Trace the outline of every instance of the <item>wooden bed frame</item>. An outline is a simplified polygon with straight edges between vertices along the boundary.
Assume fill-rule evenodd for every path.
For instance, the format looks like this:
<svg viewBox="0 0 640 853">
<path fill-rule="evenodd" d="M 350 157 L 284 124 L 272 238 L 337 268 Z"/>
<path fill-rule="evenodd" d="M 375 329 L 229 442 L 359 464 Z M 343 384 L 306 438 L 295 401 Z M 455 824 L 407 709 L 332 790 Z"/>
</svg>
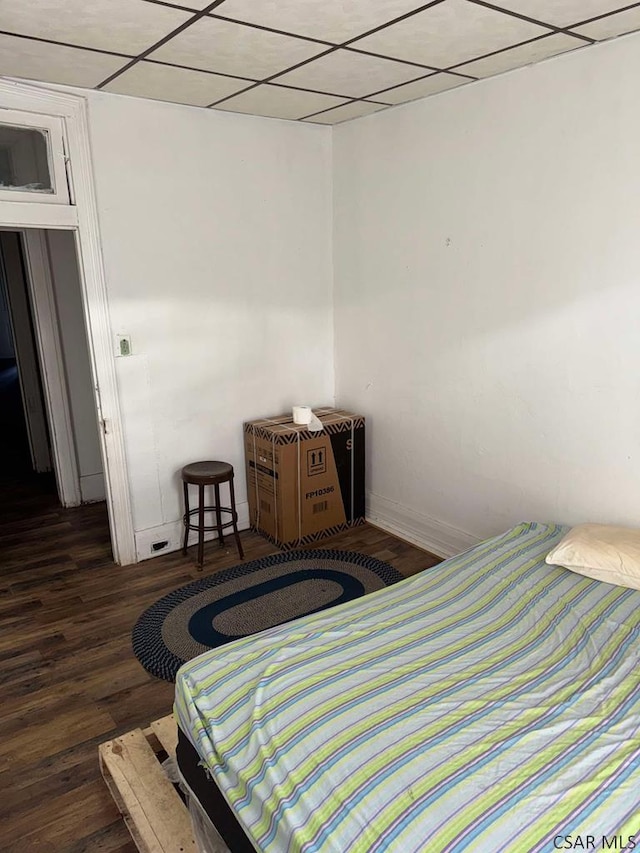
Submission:
<svg viewBox="0 0 640 853">
<path fill-rule="evenodd" d="M 147 729 L 135 729 L 100 745 L 98 749 L 102 775 L 123 817 L 131 835 L 140 853 L 197 853 L 187 808 L 164 772 L 157 755 L 162 749 L 174 759 L 177 741 L 177 726 L 171 714 L 150 724 Z"/>
</svg>

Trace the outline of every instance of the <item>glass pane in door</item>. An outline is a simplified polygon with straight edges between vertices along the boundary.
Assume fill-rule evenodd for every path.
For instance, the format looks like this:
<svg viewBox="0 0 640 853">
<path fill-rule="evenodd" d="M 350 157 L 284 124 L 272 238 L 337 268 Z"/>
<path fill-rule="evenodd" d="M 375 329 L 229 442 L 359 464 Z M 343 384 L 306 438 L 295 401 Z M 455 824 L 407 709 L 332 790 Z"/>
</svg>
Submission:
<svg viewBox="0 0 640 853">
<path fill-rule="evenodd" d="M 48 151 L 48 130 L 22 127 L 15 125 L 0 124 L 0 190 L 15 190 L 39 193 L 53 193 L 54 189 L 49 166 Z"/>
</svg>

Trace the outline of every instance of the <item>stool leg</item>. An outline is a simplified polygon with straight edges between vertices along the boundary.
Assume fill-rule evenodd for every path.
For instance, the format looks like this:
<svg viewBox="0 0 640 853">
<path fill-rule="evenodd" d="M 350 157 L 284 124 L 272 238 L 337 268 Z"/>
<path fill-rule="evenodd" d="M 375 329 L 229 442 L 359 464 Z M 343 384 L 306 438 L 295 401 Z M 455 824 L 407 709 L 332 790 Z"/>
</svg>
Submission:
<svg viewBox="0 0 640 853">
<path fill-rule="evenodd" d="M 204 544 L 205 508 L 205 491 L 203 485 L 199 485 L 199 501 L 198 524 L 198 565 L 201 570 L 203 565 L 204 555 Z"/>
<path fill-rule="evenodd" d="M 184 523 L 185 527 L 182 554 L 186 556 L 187 552 L 190 520 L 189 509 L 189 503 L 188 484 L 183 481 L 184 501 L 184 506 L 185 510 Z"/>
<path fill-rule="evenodd" d="M 232 475 L 229 483 L 230 491 L 230 497 L 232 513 L 233 529 L 236 543 L 241 560 L 244 560 L 244 555 L 237 527 L 237 515 L 235 502 L 234 481 L 233 475 Z"/>
<path fill-rule="evenodd" d="M 220 492 L 219 483 L 214 484 L 215 495 L 215 499 L 216 521 L 218 534 L 219 546 L 224 547 L 224 539 L 222 525 L 222 517 L 220 509 Z"/>
</svg>

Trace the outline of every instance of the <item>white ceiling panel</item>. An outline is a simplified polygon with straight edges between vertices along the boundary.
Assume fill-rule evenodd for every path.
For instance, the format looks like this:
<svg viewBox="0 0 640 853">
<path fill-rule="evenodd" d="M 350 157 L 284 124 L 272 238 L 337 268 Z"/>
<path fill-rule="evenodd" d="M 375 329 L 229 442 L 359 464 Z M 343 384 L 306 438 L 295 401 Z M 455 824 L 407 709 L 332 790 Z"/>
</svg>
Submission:
<svg viewBox="0 0 640 853">
<path fill-rule="evenodd" d="M 133 55 L 139 54 L 175 29 L 192 16 L 189 12 L 135 0 L 37 0 L 0 0 L 0 30 L 83 46 Z"/>
<path fill-rule="evenodd" d="M 640 7 L 636 7 L 576 28 L 576 32 L 598 40 L 606 39 L 621 35 L 640 29 Z"/>
<path fill-rule="evenodd" d="M 0 34 L 0 76 L 15 77 L 93 88 L 119 68 L 125 60 L 117 57 L 60 45 L 13 37 Z"/>
<path fill-rule="evenodd" d="M 323 111 L 322 123 L 333 123 L 377 110 L 377 105 L 349 102 L 353 99 L 375 100 L 389 106 L 465 85 L 466 78 L 485 78 L 543 60 L 558 54 L 640 29 L 640 3 L 632 6 L 628 0 L 413 0 L 221 0 L 207 13 L 211 0 L 0 0 L 0 71 L 2 75 L 95 88 L 104 84 L 105 91 L 205 107 L 220 103 L 220 109 L 300 120 L 316 110 Z M 438 73 L 455 68 L 461 75 Z M 556 33 L 558 26 L 573 32 Z"/>
<path fill-rule="evenodd" d="M 204 10 L 207 6 L 211 5 L 212 0 L 169 0 L 167 1 L 175 4 L 175 5 L 193 10 L 194 11 L 200 11 Z"/>
<path fill-rule="evenodd" d="M 456 87 L 468 81 L 461 77 L 457 77 L 450 74 L 438 73 L 429 77 L 403 85 L 376 95 L 376 99 L 393 104 L 398 104 L 424 97 Z"/>
<path fill-rule="evenodd" d="M 279 83 L 313 89 L 349 97 L 363 97 L 372 92 L 414 79 L 423 73 L 421 69 L 389 60 L 346 50 L 337 50 L 303 66 L 278 78 Z"/>
<path fill-rule="evenodd" d="M 548 33 L 548 29 L 464 0 L 444 0 L 444 2 L 354 43 L 353 47 L 438 68 L 444 68 L 479 57 L 490 52 Z"/>
<path fill-rule="evenodd" d="M 542 22 L 561 27 L 566 27 L 621 8 L 630 5 L 630 0 L 496 0 L 496 4 L 504 8 L 530 17 Z"/>
<path fill-rule="evenodd" d="M 149 62 L 140 62 L 123 73 L 105 86 L 103 90 L 134 96 L 199 106 L 207 106 L 250 85 L 249 82 L 202 72 L 166 66 Z"/>
<path fill-rule="evenodd" d="M 286 119 L 299 119 L 316 112 L 340 105 L 344 99 L 288 88 L 265 84 L 254 88 L 220 104 L 219 109 Z"/>
<path fill-rule="evenodd" d="M 528 43 L 458 67 L 457 71 L 482 78 L 487 77 L 530 64 L 561 53 L 585 46 L 585 43 L 578 39 L 564 34 L 554 34 L 547 37 L 533 41 Z"/>
<path fill-rule="evenodd" d="M 298 0 L 226 0 L 221 6 L 213 10 L 215 14 L 318 39 L 322 39 L 335 43 L 341 43 L 401 16 L 420 5 L 416 0 L 386 0 L 380 3 L 369 0 L 328 0 L 312 4 Z"/>
<path fill-rule="evenodd" d="M 202 18 L 150 55 L 150 58 L 216 72 L 260 79 L 267 77 L 319 53 L 326 49 L 321 45 L 295 38 L 211 18 Z"/>
<path fill-rule="evenodd" d="M 344 106 L 335 108 L 305 120 L 312 123 L 331 124 L 335 124 L 355 118 L 357 118 L 371 114 L 386 108 L 379 105 L 362 102 L 353 102 Z"/>
</svg>

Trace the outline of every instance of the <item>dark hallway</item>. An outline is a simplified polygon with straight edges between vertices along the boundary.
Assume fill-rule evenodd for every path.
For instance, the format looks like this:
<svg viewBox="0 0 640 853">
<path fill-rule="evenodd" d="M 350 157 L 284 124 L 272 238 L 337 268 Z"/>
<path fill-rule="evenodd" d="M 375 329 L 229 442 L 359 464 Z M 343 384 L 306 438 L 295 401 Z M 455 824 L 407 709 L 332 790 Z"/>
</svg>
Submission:
<svg viewBox="0 0 640 853">
<path fill-rule="evenodd" d="M 0 359 L 0 519 L 2 523 L 8 523 L 31 513 L 41 512 L 46 507 L 60 507 L 53 473 L 39 474 L 34 472 L 32 467 L 18 375 L 15 359 Z"/>
<path fill-rule="evenodd" d="M 24 519 L 29 507 L 37 514 L 45 506 L 60 506 L 54 476 L 51 472 L 44 474 L 35 472 L 29 441 L 29 431 L 26 420 L 19 374 L 12 318 L 7 287 L 6 260 L 3 243 L 0 253 L 0 522 L 4 524 Z M 32 322 L 28 314 L 29 320 L 21 325 L 21 329 L 29 328 L 28 336 L 34 353 Z M 39 378 L 36 374 L 35 381 L 39 386 Z M 23 330 L 21 340 L 26 339 Z M 41 398 L 42 392 L 37 395 Z"/>
<path fill-rule="evenodd" d="M 31 464 L 26 425 L 23 411 L 17 365 L 15 359 L 6 358 L 0 360 L 0 476 L 3 480 L 8 476 L 19 476 L 31 473 Z"/>
<path fill-rule="evenodd" d="M 4 240 L 0 246 L 0 525 L 8 524 L 25 518 L 24 512 L 39 513 L 46 507 L 60 506 L 53 473 L 36 473 L 30 447 L 29 428 L 26 419 L 17 358 L 17 350 L 7 283 L 6 250 L 8 234 L 4 233 Z M 21 319 L 20 338 L 27 368 L 32 365 L 31 384 L 41 401 L 42 391 L 36 365 L 32 321 L 25 293 L 22 298 L 26 313 L 20 313 L 20 303 L 17 317 Z M 30 343 L 26 351 L 24 343 L 27 339 Z M 21 270 L 23 260 L 19 254 Z"/>
</svg>

